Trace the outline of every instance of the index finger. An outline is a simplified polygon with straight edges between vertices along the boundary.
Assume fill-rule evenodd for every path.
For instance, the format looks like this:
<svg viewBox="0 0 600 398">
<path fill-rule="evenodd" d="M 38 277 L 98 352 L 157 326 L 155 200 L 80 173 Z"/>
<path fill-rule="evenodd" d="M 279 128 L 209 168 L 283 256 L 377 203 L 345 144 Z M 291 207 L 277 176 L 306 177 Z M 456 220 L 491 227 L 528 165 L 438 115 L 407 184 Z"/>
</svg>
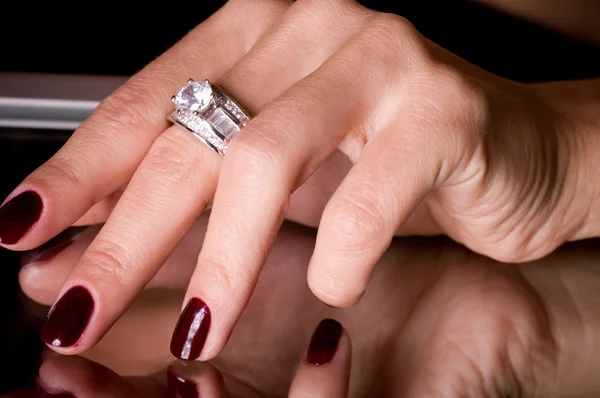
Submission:
<svg viewBox="0 0 600 398">
<path fill-rule="evenodd" d="M 77 221 L 95 204 L 121 187 L 128 181 L 157 136 L 168 127 L 167 117 L 172 105 L 168 99 L 182 81 L 191 76 L 201 76 L 211 79 L 217 78 L 238 61 L 288 4 L 284 1 L 272 0 L 249 1 L 235 0 L 228 3 L 169 50 L 137 74 L 100 104 L 89 118 L 83 122 L 64 146 L 55 155 L 26 178 L 11 194 L 0 209 L 0 244 L 15 250 L 27 250 L 38 246 Z"/>
</svg>

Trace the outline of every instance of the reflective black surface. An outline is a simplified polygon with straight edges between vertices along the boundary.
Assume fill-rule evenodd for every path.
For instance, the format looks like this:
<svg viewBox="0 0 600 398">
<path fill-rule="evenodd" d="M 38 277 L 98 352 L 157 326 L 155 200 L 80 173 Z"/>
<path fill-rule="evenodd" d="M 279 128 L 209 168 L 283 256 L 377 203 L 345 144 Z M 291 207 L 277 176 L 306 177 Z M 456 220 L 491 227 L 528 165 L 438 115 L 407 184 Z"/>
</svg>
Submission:
<svg viewBox="0 0 600 398">
<path fill-rule="evenodd" d="M 222 5 L 225 0 L 203 0 L 200 7 L 182 12 L 175 7 L 171 9 L 160 6 L 126 7 L 96 6 L 92 12 L 84 2 L 63 7 L 53 3 L 36 5 L 36 12 L 31 13 L 27 2 L 10 4 L 13 11 L 0 14 L 0 34 L 3 54 L 0 71 L 40 72 L 127 75 L 135 73 Z M 527 81 L 591 77 L 597 76 L 600 65 L 599 49 L 471 2 L 464 0 L 360 0 L 365 5 L 381 11 L 392 12 L 405 16 L 428 38 L 461 56 L 493 72 L 516 80 Z"/>
<path fill-rule="evenodd" d="M 36 13 L 31 13 L 26 2 L 12 4 L 17 9 L 0 15 L 0 35 L 2 42 L 2 56 L 0 71 L 65 73 L 115 75 L 130 76 L 161 53 L 218 7 L 222 1 L 203 1 L 196 11 L 166 15 L 164 6 L 125 9 L 97 6 L 91 12 L 88 4 L 72 5 L 62 11 L 55 3 L 36 6 Z M 470 61 L 498 74 L 521 81 L 538 81 L 599 76 L 600 67 L 599 49 L 472 4 L 461 1 L 363 2 L 381 10 L 396 12 L 409 18 L 424 35 Z M 32 303 L 20 293 L 17 281 L 19 266 L 19 255 L 0 248 L 0 342 L 0 357 L 11 359 L 0 378 L 0 393 L 33 384 L 38 368 L 42 346 L 38 333 L 47 308 Z M 8 129 L 0 129 L 0 196 L 4 197 L 30 172 L 54 153 L 68 137 L 68 132 Z M 14 35 L 25 30 L 28 35 Z"/>
<path fill-rule="evenodd" d="M 11 366 L 3 367 L 4 373 L 0 378 L 0 392 L 19 387 L 31 383 L 37 373 L 38 361 L 42 346 L 38 334 L 46 309 L 34 303 L 23 295 L 20 291 L 17 278 L 20 265 L 20 254 L 0 248 L 0 309 L 0 341 L 11 344 L 0 344 L 0 358 L 11 358 Z M 0 195 L 4 198 L 25 177 L 58 149 L 67 138 L 68 133 L 57 131 L 6 129 L 0 129 Z"/>
</svg>

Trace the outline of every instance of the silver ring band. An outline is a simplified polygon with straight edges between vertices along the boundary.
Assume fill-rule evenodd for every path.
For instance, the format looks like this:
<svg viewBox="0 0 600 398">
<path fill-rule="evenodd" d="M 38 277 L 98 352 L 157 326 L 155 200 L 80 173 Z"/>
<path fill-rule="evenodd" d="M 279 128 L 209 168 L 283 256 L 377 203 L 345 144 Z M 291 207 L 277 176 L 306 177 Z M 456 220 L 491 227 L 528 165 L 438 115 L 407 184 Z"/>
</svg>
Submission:
<svg viewBox="0 0 600 398">
<path fill-rule="evenodd" d="M 209 147 L 221 155 L 226 153 L 228 145 L 238 132 L 250 121 L 250 117 L 243 108 L 220 88 L 207 80 L 199 82 L 189 79 L 187 84 L 172 99 L 176 106 L 176 110 L 170 115 L 170 120 L 179 124 L 191 132 Z"/>
</svg>

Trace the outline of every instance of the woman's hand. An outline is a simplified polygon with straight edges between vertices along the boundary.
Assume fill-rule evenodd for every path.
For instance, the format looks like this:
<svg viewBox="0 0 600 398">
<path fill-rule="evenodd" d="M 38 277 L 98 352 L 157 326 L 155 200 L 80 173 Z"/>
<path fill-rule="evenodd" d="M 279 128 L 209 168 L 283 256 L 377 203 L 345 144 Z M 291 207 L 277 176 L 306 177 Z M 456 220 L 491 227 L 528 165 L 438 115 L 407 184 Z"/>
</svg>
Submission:
<svg viewBox="0 0 600 398">
<path fill-rule="evenodd" d="M 315 327 L 324 318 L 336 318 L 347 330 L 352 342 L 353 361 L 349 397 L 401 397 L 405 398 L 474 396 L 481 397 L 588 397 L 600 394 L 597 375 L 600 368 L 600 354 L 597 343 L 600 339 L 598 246 L 579 244 L 564 248 L 534 264 L 518 265 L 501 264 L 472 253 L 444 239 L 405 239 L 395 241 L 379 262 L 370 285 L 361 303 L 353 308 L 330 309 L 314 297 L 302 277 L 306 272 L 315 242 L 314 232 L 286 222 L 277 238 L 253 295 L 223 352 L 209 362 L 223 374 L 227 391 L 236 397 L 287 396 L 295 367 L 305 351 Z M 159 372 L 173 361 L 168 348 L 172 329 L 176 322 L 189 276 L 193 271 L 208 216 L 198 221 L 153 280 L 152 284 L 98 344 L 82 355 L 124 376 L 140 376 Z M 23 268 L 20 282 L 29 296 L 50 304 L 81 255 L 94 238 L 97 228 L 78 235 L 73 243 L 49 260 L 32 262 Z M 48 387 L 60 388 L 48 378 Z M 58 355 L 49 349 L 48 356 Z"/>
<path fill-rule="evenodd" d="M 7 247 L 18 250 L 36 247 L 72 224 L 101 220 L 108 204 L 119 198 L 105 225 L 67 278 L 42 334 L 45 341 L 61 353 L 79 354 L 97 342 L 132 303 L 208 204 L 213 203 L 211 219 L 186 296 L 186 307 L 173 337 L 172 353 L 179 358 L 207 360 L 222 351 L 254 288 L 284 217 L 319 225 L 319 233 L 308 271 L 308 283 L 315 295 L 327 304 L 344 307 L 358 303 L 377 263 L 396 233 L 447 234 L 475 251 L 503 261 L 524 261 L 541 257 L 566 240 L 580 237 L 593 194 L 582 182 L 582 172 L 573 158 L 580 143 L 557 108 L 544 100 L 537 86 L 519 85 L 488 74 L 427 41 L 403 18 L 371 11 L 352 1 L 240 1 L 230 3 L 108 98 L 52 159 L 29 176 L 14 192 L 0 213 L 0 238 Z M 179 126 L 167 128 L 166 117 L 170 110 L 169 98 L 189 77 L 213 79 L 256 116 L 236 137 L 222 160 Z M 290 195 L 312 177 L 340 182 L 323 186 L 323 195 L 302 211 Z M 351 168 L 341 161 L 337 149 L 351 161 Z"/>
</svg>

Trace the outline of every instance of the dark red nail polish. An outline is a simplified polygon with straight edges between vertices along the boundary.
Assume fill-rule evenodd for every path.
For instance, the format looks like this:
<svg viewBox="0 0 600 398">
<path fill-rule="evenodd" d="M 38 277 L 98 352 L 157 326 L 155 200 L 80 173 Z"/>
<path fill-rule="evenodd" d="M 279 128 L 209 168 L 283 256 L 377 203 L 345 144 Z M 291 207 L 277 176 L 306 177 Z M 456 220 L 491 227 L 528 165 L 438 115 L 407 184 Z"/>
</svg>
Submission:
<svg viewBox="0 0 600 398">
<path fill-rule="evenodd" d="M 176 357 L 183 360 L 194 360 L 198 358 L 203 348 L 209 331 L 211 320 L 211 314 L 208 306 L 200 298 L 191 298 L 181 315 L 175 328 L 170 347 L 172 354 Z"/>
<path fill-rule="evenodd" d="M 197 386 L 195 382 L 184 377 L 178 374 L 169 366 L 167 373 L 169 396 L 171 398 L 198 398 L 198 391 Z"/>
<path fill-rule="evenodd" d="M 0 208 L 0 243 L 5 244 L 14 244 L 18 242 L 38 220 L 42 212 L 43 207 L 43 203 L 40 196 L 35 191 L 26 191 L 11 199 Z"/>
<path fill-rule="evenodd" d="M 71 227 L 44 244 L 34 249 L 23 253 L 21 257 L 21 264 L 25 266 L 33 263 L 49 261 L 51 260 L 74 242 L 77 236 L 82 232 L 88 228 L 86 227 Z"/>
<path fill-rule="evenodd" d="M 81 286 L 75 286 L 65 293 L 55 305 L 51 311 L 41 332 L 41 338 L 47 344 L 57 347 L 70 347 L 76 344 L 85 330 L 91 318 L 94 308 L 94 302 L 93 298 L 88 290 Z"/>
<path fill-rule="evenodd" d="M 39 398 L 40 394 L 38 390 L 34 388 L 29 388 L 25 389 L 15 390 L 8 392 L 8 395 L 2 395 L 2 397 L 11 398 Z"/>
<path fill-rule="evenodd" d="M 321 321 L 314 333 L 308 349 L 306 359 L 309 364 L 316 365 L 323 365 L 329 363 L 335 355 L 343 329 L 340 323 L 332 319 L 326 319 Z"/>
</svg>

